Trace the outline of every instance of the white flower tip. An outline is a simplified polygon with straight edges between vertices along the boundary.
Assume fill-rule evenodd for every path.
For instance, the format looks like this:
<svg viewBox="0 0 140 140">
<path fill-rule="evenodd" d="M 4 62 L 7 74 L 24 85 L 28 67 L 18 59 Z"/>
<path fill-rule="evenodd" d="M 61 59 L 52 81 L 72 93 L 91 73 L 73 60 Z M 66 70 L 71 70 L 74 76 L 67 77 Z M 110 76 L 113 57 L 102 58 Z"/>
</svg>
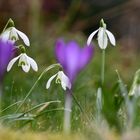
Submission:
<svg viewBox="0 0 140 140">
<path fill-rule="evenodd" d="M 46 85 L 46 89 L 48 89 L 50 87 L 52 80 L 56 77 L 58 73 L 54 75 L 50 77 L 51 78 L 47 81 Z"/>
<path fill-rule="evenodd" d="M 26 73 L 28 73 L 30 69 L 30 65 L 26 65 L 28 64 L 24 65 L 21 66 L 23 71 Z"/>
<path fill-rule="evenodd" d="M 71 89 L 71 83 L 69 78 L 65 75 L 63 71 L 60 71 L 58 75 L 59 75 L 59 77 L 61 80 L 61 85 L 64 90 L 68 89 L 66 88 Z"/>
<path fill-rule="evenodd" d="M 33 70 L 37 72 L 38 70 L 38 66 Z"/>
<path fill-rule="evenodd" d="M 106 30 L 106 32 L 110 41 L 113 46 L 117 45 L 116 44 L 116 41 L 114 36 L 110 31 Z"/>
<path fill-rule="evenodd" d="M 38 66 L 35 60 L 32 58 L 28 56 L 27 57 L 33 70 L 37 72 L 38 70 Z"/>
<path fill-rule="evenodd" d="M 46 88 L 47 89 L 49 89 L 50 85 L 49 86 L 47 81 Z"/>
<path fill-rule="evenodd" d="M 25 44 L 26 46 L 30 46 L 30 42 L 27 36 L 25 36 L 27 35 L 15 28 L 16 31 L 21 38 Z"/>
<path fill-rule="evenodd" d="M 20 55 L 16 57 L 11 60 L 8 64 L 7 68 L 7 72 L 9 72 L 11 69 L 14 63 L 19 59 Z"/>
<path fill-rule="evenodd" d="M 31 65 L 34 71 L 37 72 L 38 71 L 38 67 L 37 63 L 34 63 L 33 67 L 31 63 Z"/>
<path fill-rule="evenodd" d="M 108 43 L 108 39 L 105 31 L 107 31 L 102 27 L 100 27 L 99 30 L 98 35 L 98 39 L 97 37 L 98 41 L 98 44 L 101 49 L 106 49 Z"/>
<path fill-rule="evenodd" d="M 90 38 L 90 35 L 87 41 L 87 46 L 89 46 L 91 42 L 92 38 Z"/>
<path fill-rule="evenodd" d="M 98 31 L 98 29 L 96 30 L 90 34 L 87 40 L 87 45 L 89 46 L 92 40 L 92 39 L 94 36 Z"/>
<path fill-rule="evenodd" d="M 9 72 L 11 68 L 7 67 L 7 72 Z"/>
</svg>

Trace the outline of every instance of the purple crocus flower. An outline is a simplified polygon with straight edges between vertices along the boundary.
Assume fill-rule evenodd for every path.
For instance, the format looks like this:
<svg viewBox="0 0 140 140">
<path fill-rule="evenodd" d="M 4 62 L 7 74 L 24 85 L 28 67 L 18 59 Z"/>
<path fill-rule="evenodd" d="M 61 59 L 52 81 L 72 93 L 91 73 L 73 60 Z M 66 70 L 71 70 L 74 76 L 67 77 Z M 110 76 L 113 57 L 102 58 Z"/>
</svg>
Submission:
<svg viewBox="0 0 140 140">
<path fill-rule="evenodd" d="M 71 41 L 67 43 L 65 43 L 62 39 L 58 39 L 56 43 L 55 50 L 56 57 L 58 61 L 62 66 L 64 70 L 64 71 L 71 81 L 73 84 L 73 82 L 75 79 L 78 73 L 88 64 L 91 59 L 93 55 L 93 47 L 91 46 L 86 46 L 82 48 L 76 43 L 78 42 L 72 41 Z"/>
<path fill-rule="evenodd" d="M 3 77 L 6 70 L 8 64 L 12 57 L 13 57 L 14 53 L 14 47 L 12 42 L 10 41 L 3 41 L 1 38 L 0 40 L 0 83 L 2 83 Z"/>
<path fill-rule="evenodd" d="M 80 47 L 75 41 L 71 41 L 67 43 L 63 43 L 65 42 L 61 39 L 60 39 L 56 41 L 55 51 L 56 57 L 58 61 L 62 66 L 64 70 L 64 71 L 70 80 L 73 85 L 73 83 L 78 73 L 88 64 L 91 59 L 93 55 L 93 47 L 91 46 L 86 46 L 82 48 L 80 48 Z M 72 99 L 72 91 L 68 89 L 65 95 L 65 105 L 64 122 L 64 130 L 67 134 L 68 133 L 70 132 L 71 124 L 70 119 L 71 121 L 71 117 Z"/>
</svg>

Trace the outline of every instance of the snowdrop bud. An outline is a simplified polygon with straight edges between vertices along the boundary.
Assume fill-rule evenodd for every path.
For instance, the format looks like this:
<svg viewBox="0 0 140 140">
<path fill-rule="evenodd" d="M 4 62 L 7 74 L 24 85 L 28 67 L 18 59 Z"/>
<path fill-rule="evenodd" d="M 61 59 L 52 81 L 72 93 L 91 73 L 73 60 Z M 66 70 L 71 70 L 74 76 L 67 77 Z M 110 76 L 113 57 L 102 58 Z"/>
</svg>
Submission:
<svg viewBox="0 0 140 140">
<path fill-rule="evenodd" d="M 15 26 L 14 22 L 11 18 L 7 21 L 9 22 L 9 26 L 14 27 Z"/>
<path fill-rule="evenodd" d="M 106 28 L 106 25 L 103 19 L 101 19 L 100 22 L 100 27 L 102 27 Z"/>
</svg>

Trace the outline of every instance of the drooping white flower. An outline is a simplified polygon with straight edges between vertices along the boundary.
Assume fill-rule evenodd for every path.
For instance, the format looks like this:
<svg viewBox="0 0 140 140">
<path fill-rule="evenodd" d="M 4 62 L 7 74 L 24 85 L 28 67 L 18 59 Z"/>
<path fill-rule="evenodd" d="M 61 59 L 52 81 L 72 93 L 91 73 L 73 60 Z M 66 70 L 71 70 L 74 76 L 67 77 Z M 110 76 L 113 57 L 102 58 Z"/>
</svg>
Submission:
<svg viewBox="0 0 140 140">
<path fill-rule="evenodd" d="M 66 88 L 71 89 L 71 83 L 69 79 L 64 73 L 63 71 L 60 71 L 51 77 L 50 78 L 47 83 L 46 86 L 47 90 L 49 88 L 53 79 L 56 78 L 56 83 L 60 83 L 63 89 L 66 90 Z"/>
<path fill-rule="evenodd" d="M 106 48 L 108 44 L 108 38 L 110 42 L 114 47 L 116 44 L 115 37 L 114 36 L 110 31 L 106 29 L 106 25 L 102 19 L 101 21 L 102 27 L 98 27 L 100 28 L 96 30 L 89 35 L 91 36 L 89 36 L 87 41 L 87 45 L 90 45 L 91 42 L 93 37 L 94 37 L 97 32 L 98 32 L 97 36 L 98 44 L 101 49 L 106 49 Z"/>
<path fill-rule="evenodd" d="M 9 63 L 7 67 L 7 71 L 10 71 L 14 63 L 19 59 L 18 66 L 21 66 L 24 72 L 27 72 L 25 73 L 29 72 L 31 66 L 34 71 L 38 71 L 38 67 L 36 62 L 35 61 L 35 60 L 28 56 L 27 55 L 26 53 L 21 53 L 20 55 L 12 59 Z"/>
<path fill-rule="evenodd" d="M 20 37 L 22 39 L 26 46 L 30 46 L 30 42 L 28 38 L 25 34 L 14 27 L 10 27 L 8 28 L 0 35 L 3 40 L 5 41 L 10 40 L 14 42 L 20 39 L 18 38 Z"/>
</svg>

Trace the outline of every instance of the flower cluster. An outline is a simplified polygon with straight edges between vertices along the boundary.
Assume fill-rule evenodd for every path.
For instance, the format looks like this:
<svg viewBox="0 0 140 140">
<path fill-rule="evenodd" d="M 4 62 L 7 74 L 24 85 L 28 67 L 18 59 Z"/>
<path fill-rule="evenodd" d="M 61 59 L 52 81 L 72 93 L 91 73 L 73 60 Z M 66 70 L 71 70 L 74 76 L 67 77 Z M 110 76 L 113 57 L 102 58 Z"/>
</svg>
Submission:
<svg viewBox="0 0 140 140">
<path fill-rule="evenodd" d="M 18 111 L 25 102 L 27 98 L 31 93 L 31 92 L 43 75 L 49 70 L 57 66 L 61 67 L 61 70 L 60 70 L 56 73 L 50 77 L 46 84 L 46 89 L 50 88 L 50 85 L 54 79 L 56 84 L 61 84 L 62 88 L 66 91 L 67 90 L 65 98 L 64 128 L 65 132 L 69 132 L 70 128 L 70 123 L 72 103 L 72 96 L 73 94 L 71 89 L 77 76 L 80 72 L 83 68 L 84 69 L 91 60 L 93 56 L 94 50 L 94 46 L 91 45 L 91 41 L 97 32 L 97 38 L 99 47 L 101 48 L 103 53 L 102 66 L 101 77 L 101 81 L 104 81 L 105 56 L 105 50 L 108 44 L 108 39 L 112 45 L 115 46 L 116 44 L 115 38 L 113 34 L 108 30 L 107 31 L 106 25 L 102 19 L 100 23 L 101 25 L 98 29 L 91 33 L 87 40 L 87 44 L 83 47 L 80 47 L 78 43 L 75 41 L 70 41 L 66 43 L 65 43 L 63 39 L 59 39 L 56 41 L 55 48 L 55 52 L 56 58 L 59 64 L 54 64 L 48 67 L 42 72 L 37 80 L 25 97 L 21 104 L 20 105 L 17 110 Z M 3 31 L 0 36 L 0 87 L 2 82 L 3 76 L 6 70 L 9 72 L 15 63 L 18 61 L 18 66 L 21 67 L 24 72 L 29 72 L 30 68 L 37 72 L 38 70 L 38 66 L 35 60 L 27 55 L 26 52 L 26 48 L 30 47 L 30 42 L 28 37 L 27 36 L 27 35 L 15 28 L 14 23 L 11 19 L 7 22 L 7 23 Z M 98 115 L 99 119 L 101 115 L 100 113 L 102 109 L 102 87 L 99 87 L 97 93 L 96 103 Z M 140 72 L 138 72 L 136 76 L 135 81 L 132 87 L 130 94 L 131 95 L 138 93 L 139 93 L 140 89 L 140 86 L 138 82 L 139 80 L 138 78 L 140 74 Z M 17 45 L 17 40 L 21 39 L 24 44 Z M 20 50 L 20 54 L 17 56 L 15 56 L 15 52 L 18 48 Z M 75 97 L 74 99 L 78 104 L 81 110 L 81 107 L 77 101 Z M 1 95 L 1 90 L 0 93 Z M 45 106 L 46 108 L 46 103 Z M 32 110 L 34 109 L 29 109 Z M 22 113 L 25 114 L 27 113 Z"/>
<path fill-rule="evenodd" d="M 59 71 L 49 79 L 46 85 L 47 90 L 49 88 L 52 81 L 52 80 L 56 78 L 56 83 L 60 83 L 63 89 L 66 90 L 67 88 L 70 89 L 78 73 L 89 63 L 92 58 L 93 54 L 93 46 L 91 45 L 91 41 L 95 34 L 98 32 L 98 44 L 101 49 L 106 49 L 106 48 L 108 44 L 108 39 L 110 40 L 111 44 L 115 46 L 115 44 L 116 44 L 114 35 L 109 31 L 106 29 L 106 25 L 102 18 L 101 23 L 101 27 L 95 31 L 89 36 L 87 41 L 87 45 L 82 48 L 79 46 L 77 42 L 73 41 L 66 43 L 61 39 L 60 39 L 56 41 L 55 50 L 55 54 L 58 61 L 61 65 L 64 71 Z M 33 59 L 26 54 L 26 48 L 25 46 L 30 46 L 30 42 L 28 37 L 22 32 L 15 28 L 14 23 L 11 19 L 10 19 L 6 25 L 6 26 L 0 36 L 0 50 L 1 48 L 0 55 L 0 59 L 1 63 L 0 64 L 1 68 L 0 73 L 0 78 L 3 75 L 5 67 L 7 67 L 7 72 L 8 70 L 9 72 L 17 60 L 18 62 L 18 66 L 20 66 L 24 72 L 28 73 L 31 67 L 34 71 L 38 71 L 38 67 L 37 64 L 34 59 Z M 17 56 L 12 59 L 14 50 L 17 50 L 15 49 L 19 49 L 21 53 Z M 16 45 L 17 41 L 21 38 L 25 45 L 19 44 L 21 45 Z M 10 27 L 8 27 L 8 24 L 10 24 Z"/>
<path fill-rule="evenodd" d="M 19 35 L 23 41 L 24 42 L 26 46 L 30 46 L 30 43 L 28 38 L 25 34 L 14 27 L 10 27 L 6 29 L 1 35 L 2 40 L 6 40 L 4 41 L 10 40 L 14 42 L 18 41 L 19 39 Z"/>
<path fill-rule="evenodd" d="M 56 83 L 61 83 L 63 89 L 66 90 L 66 86 L 69 89 L 71 89 L 71 87 L 76 77 L 81 70 L 89 63 L 92 58 L 93 54 L 93 46 L 86 46 L 82 48 L 79 46 L 77 42 L 73 41 L 71 41 L 67 43 L 65 43 L 63 39 L 59 39 L 56 41 L 55 50 L 55 54 L 58 61 L 60 63 L 64 70 L 64 72 L 60 71 L 56 74 L 51 77 L 48 81 L 46 86 L 47 90 L 50 86 L 52 80 L 56 77 Z"/>
<path fill-rule="evenodd" d="M 73 83 L 78 73 L 89 63 L 92 58 L 93 54 L 93 47 L 91 44 L 92 39 L 97 32 L 98 32 L 98 36 L 97 38 L 99 47 L 104 50 L 107 47 L 108 43 L 108 38 L 110 42 L 114 47 L 116 44 L 115 38 L 114 36 L 110 31 L 106 29 L 106 24 L 105 24 L 103 19 L 102 18 L 100 22 L 101 26 L 99 28 L 92 33 L 91 33 L 89 37 L 88 38 L 86 47 L 80 48 L 76 41 L 71 41 L 67 43 L 66 43 L 61 39 L 60 39 L 56 41 L 55 50 L 55 54 L 58 61 L 62 66 L 64 70 L 64 71 L 70 80 L 71 83 Z M 70 90 L 69 82 L 66 82 L 69 80 L 66 80 L 61 77 L 62 78 L 59 78 L 61 82 L 61 84 L 64 90 L 65 90 L 67 86 Z M 53 75 L 48 81 L 46 86 L 47 90 L 50 86 L 51 82 L 55 77 L 59 77 L 59 73 Z M 65 83 L 65 87 L 64 85 L 63 83 Z"/>
<path fill-rule="evenodd" d="M 36 62 L 30 57 L 26 54 L 26 49 L 23 44 L 22 46 L 21 44 L 17 46 L 15 42 L 19 40 L 19 36 L 21 38 L 26 46 L 30 46 L 30 42 L 28 37 L 25 35 L 27 34 L 25 34 L 14 27 L 14 23 L 12 19 L 9 19 L 9 20 L 6 25 L 6 27 L 5 27 L 3 32 L 1 33 L 0 38 L 2 42 L 11 42 L 12 45 L 13 43 L 13 49 L 19 49 L 21 52 L 21 54 L 18 54 L 20 55 L 12 59 L 9 63 L 7 67 L 7 71 L 10 71 L 14 63 L 19 59 L 18 67 L 19 66 L 23 68 L 21 69 L 25 72 L 29 72 L 30 68 L 31 67 L 32 67 L 34 71 L 38 71 L 38 67 Z M 4 56 L 9 58 L 11 56 L 7 54 L 7 55 Z M 7 28 L 8 24 L 9 24 L 13 25 Z M 5 47 L 5 50 L 8 51 L 8 47 Z M 1 60 L 3 59 L 5 58 L 1 58 Z M 2 54 L 4 54 L 3 51 Z M 11 60 L 9 59 L 8 59 L 6 60 Z M 6 62 L 5 64 L 7 65 Z"/>
</svg>

